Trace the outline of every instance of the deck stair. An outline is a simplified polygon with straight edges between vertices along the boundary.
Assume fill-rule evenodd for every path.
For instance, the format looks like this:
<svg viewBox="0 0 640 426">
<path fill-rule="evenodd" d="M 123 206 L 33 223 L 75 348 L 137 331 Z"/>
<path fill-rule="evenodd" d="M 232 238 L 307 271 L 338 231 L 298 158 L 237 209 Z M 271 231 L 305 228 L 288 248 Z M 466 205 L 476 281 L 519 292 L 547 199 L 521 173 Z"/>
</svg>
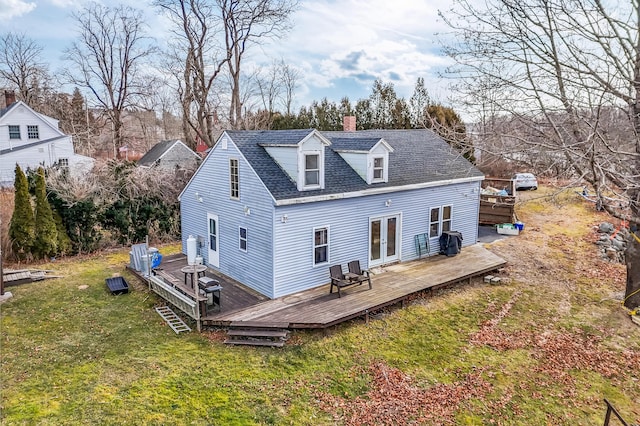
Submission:
<svg viewBox="0 0 640 426">
<path fill-rule="evenodd" d="M 237 321 L 230 324 L 227 333 L 228 339 L 223 343 L 231 345 L 270 346 L 268 347 L 282 347 L 289 336 L 288 323 L 266 323 L 246 321 Z"/>
<path fill-rule="evenodd" d="M 161 307 L 156 307 L 155 309 L 158 314 L 163 318 L 176 334 L 186 331 L 191 331 L 191 328 L 177 315 L 167 306 L 163 306 Z"/>
</svg>

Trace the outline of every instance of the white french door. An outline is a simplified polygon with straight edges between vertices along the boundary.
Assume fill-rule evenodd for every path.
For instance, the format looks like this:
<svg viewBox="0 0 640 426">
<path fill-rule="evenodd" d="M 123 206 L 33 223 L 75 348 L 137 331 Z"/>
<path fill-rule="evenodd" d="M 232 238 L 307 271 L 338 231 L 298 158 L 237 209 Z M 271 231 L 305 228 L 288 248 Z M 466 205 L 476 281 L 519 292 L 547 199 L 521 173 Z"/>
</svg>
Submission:
<svg viewBox="0 0 640 426">
<path fill-rule="evenodd" d="M 400 235 L 400 215 L 391 215 L 382 217 L 370 218 L 369 235 L 369 267 L 392 262 L 399 259 Z"/>
<path fill-rule="evenodd" d="M 215 267 L 219 267 L 219 235 L 218 216 L 214 214 L 209 213 L 207 214 L 208 222 L 208 263 Z"/>
</svg>

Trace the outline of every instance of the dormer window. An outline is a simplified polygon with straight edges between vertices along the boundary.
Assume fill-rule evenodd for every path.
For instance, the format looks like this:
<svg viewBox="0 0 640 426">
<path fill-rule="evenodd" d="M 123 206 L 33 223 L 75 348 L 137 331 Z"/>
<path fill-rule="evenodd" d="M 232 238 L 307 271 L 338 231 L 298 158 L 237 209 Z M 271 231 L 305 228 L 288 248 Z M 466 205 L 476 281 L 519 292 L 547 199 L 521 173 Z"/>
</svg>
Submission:
<svg viewBox="0 0 640 426">
<path fill-rule="evenodd" d="M 373 182 L 377 182 L 384 181 L 384 157 L 375 157 L 373 160 Z"/>
<path fill-rule="evenodd" d="M 321 157 L 320 153 L 304 153 L 304 190 L 316 189 L 321 187 Z"/>
<path fill-rule="evenodd" d="M 320 174 L 319 165 L 319 154 L 306 154 L 305 157 L 305 186 L 314 186 L 319 185 L 319 172 Z"/>
</svg>

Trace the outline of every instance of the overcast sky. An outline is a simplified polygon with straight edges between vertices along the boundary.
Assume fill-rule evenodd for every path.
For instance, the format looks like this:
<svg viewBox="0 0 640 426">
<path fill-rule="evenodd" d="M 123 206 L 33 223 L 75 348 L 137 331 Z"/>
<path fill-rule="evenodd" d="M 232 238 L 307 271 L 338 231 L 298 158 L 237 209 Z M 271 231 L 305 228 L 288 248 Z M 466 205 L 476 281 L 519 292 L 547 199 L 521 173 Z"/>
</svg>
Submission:
<svg viewBox="0 0 640 426">
<path fill-rule="evenodd" d="M 410 97 L 418 77 L 424 77 L 430 96 L 447 104 L 446 82 L 437 76 L 449 60 L 441 55 L 435 33 L 447 30 L 437 15 L 438 9 L 446 9 L 451 1 L 420 0 L 300 0 L 300 9 L 292 16 L 293 29 L 282 39 L 254 48 L 250 62 L 268 64 L 273 59 L 283 58 L 285 62 L 299 69 L 302 77 L 296 93 L 295 106 L 307 105 L 313 100 L 320 100 L 324 97 L 336 102 L 346 95 L 353 103 L 369 95 L 373 82 L 377 78 L 393 83 L 399 96 Z M 61 57 L 64 50 L 75 36 L 74 22 L 70 14 L 85 4 L 86 0 L 0 0 L 0 33 L 11 31 L 26 34 L 44 47 L 45 60 L 50 63 L 53 73 L 62 66 Z M 161 29 L 167 25 L 155 13 L 155 9 L 150 6 L 151 0 L 127 0 L 122 3 L 144 10 L 150 29 L 150 35 L 160 40 L 166 35 Z M 101 2 L 112 6 L 113 1 Z"/>
</svg>

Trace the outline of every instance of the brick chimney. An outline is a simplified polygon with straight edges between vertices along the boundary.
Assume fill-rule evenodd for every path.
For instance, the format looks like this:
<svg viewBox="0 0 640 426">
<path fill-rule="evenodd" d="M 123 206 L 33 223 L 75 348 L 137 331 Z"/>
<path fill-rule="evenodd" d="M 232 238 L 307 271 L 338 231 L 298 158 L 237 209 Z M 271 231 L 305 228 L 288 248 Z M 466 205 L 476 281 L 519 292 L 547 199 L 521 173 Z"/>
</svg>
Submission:
<svg viewBox="0 0 640 426">
<path fill-rule="evenodd" d="M 15 103 L 16 100 L 14 91 L 7 90 L 6 89 L 4 93 L 5 97 L 5 106 L 7 107 L 14 103 Z"/>
<path fill-rule="evenodd" d="M 355 132 L 356 130 L 356 117 L 354 116 L 345 116 L 343 120 L 343 130 L 346 132 Z"/>
</svg>

